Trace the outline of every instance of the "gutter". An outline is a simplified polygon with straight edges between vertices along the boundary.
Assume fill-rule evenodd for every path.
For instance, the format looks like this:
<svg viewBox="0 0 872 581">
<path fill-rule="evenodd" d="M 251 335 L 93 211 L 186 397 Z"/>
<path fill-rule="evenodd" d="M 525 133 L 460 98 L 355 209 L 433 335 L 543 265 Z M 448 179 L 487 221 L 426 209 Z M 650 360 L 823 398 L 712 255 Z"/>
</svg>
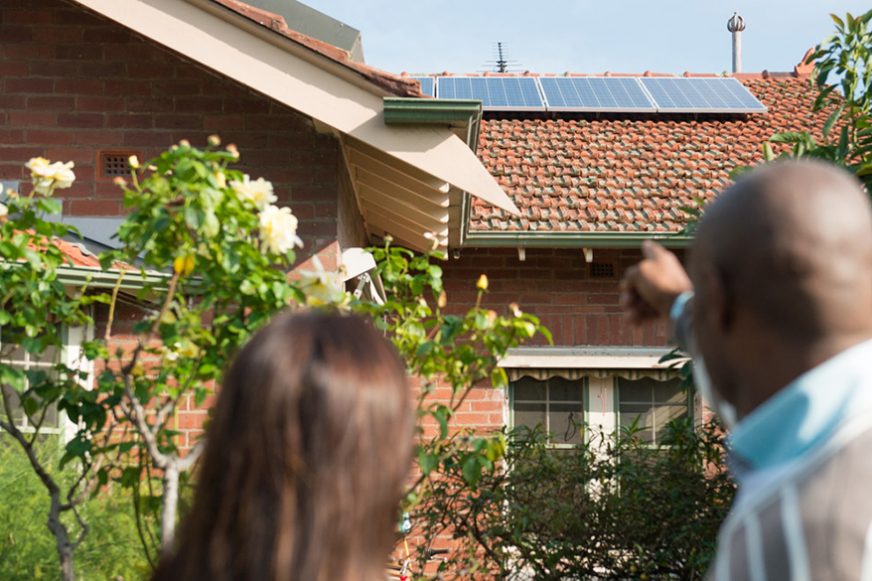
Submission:
<svg viewBox="0 0 872 581">
<path fill-rule="evenodd" d="M 478 100 L 447 99 L 384 97 L 384 122 L 388 125 L 436 125 L 467 129 L 465 139 L 470 148 L 475 152 L 478 144 L 480 123 L 482 116 L 482 102 Z"/>
<path fill-rule="evenodd" d="M 449 126 L 464 140 L 475 154 L 478 148 L 483 108 L 481 100 L 414 98 L 384 97 L 384 121 L 386 125 L 432 125 Z M 462 245 L 467 236 L 468 220 L 471 204 L 471 196 L 466 192 L 460 192 L 459 223 L 455 226 L 449 225 L 450 230 L 457 228 L 456 240 Z"/>
<path fill-rule="evenodd" d="M 694 237 L 681 233 L 659 232 L 596 232 L 584 231 L 574 232 L 526 231 L 524 232 L 468 232 L 462 246 L 469 248 L 495 248 L 504 247 L 519 248 L 584 248 L 637 249 L 646 240 L 654 240 L 669 248 L 688 248 Z"/>
<path fill-rule="evenodd" d="M 102 289 L 115 288 L 120 275 L 124 272 L 124 277 L 119 286 L 120 290 L 133 291 L 142 290 L 147 285 L 160 285 L 158 289 L 165 285 L 172 275 L 156 272 L 143 272 L 138 270 L 126 271 L 115 269 L 105 271 L 96 267 L 72 266 L 66 265 L 57 268 L 58 280 L 67 286 L 80 287 L 86 285 L 90 288 L 98 288 Z"/>
<path fill-rule="evenodd" d="M 464 193 L 461 205 L 461 247 L 476 248 L 520 247 L 529 248 L 584 248 L 637 249 L 646 240 L 655 240 L 667 247 L 680 249 L 689 247 L 693 237 L 684 233 L 661 232 L 564 232 L 543 231 L 507 232 L 468 232 L 468 219 L 471 203 L 469 194 Z M 384 122 L 388 125 L 447 125 L 454 128 L 466 129 L 466 142 L 473 151 L 477 150 L 482 112 L 481 100 L 384 97 Z"/>
</svg>

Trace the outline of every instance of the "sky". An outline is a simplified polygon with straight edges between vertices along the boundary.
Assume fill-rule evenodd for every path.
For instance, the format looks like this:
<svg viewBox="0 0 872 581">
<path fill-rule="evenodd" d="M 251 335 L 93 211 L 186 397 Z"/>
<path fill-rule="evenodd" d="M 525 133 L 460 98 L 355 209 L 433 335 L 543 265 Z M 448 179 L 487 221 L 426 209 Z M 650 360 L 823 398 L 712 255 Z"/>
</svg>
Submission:
<svg viewBox="0 0 872 581">
<path fill-rule="evenodd" d="M 491 69 L 497 41 L 503 42 L 508 58 L 517 62 L 516 69 L 544 73 L 579 72 L 583 73 L 622 72 L 640 73 L 647 70 L 670 73 L 695 72 L 720 73 L 731 69 L 731 37 L 725 25 L 735 10 L 745 18 L 747 27 L 742 37 L 744 71 L 791 71 L 807 49 L 831 35 L 834 25 L 827 14 L 861 13 L 870 8 L 866 0 L 621 0 L 303 0 L 307 4 L 362 31 L 365 62 L 391 72 L 430 73 L 473 73 Z"/>
</svg>

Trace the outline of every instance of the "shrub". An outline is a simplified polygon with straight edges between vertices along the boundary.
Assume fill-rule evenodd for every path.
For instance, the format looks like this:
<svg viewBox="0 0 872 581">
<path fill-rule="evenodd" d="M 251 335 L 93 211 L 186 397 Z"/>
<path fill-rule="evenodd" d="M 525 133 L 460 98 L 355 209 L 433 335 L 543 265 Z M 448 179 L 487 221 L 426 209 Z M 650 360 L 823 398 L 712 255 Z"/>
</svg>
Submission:
<svg viewBox="0 0 872 581">
<path fill-rule="evenodd" d="M 551 579 L 702 578 L 714 553 L 718 529 L 730 506 L 735 487 L 723 468 L 723 432 L 715 423 L 694 427 L 689 421 L 670 424 L 663 448 L 649 448 L 629 431 L 617 438 L 612 434 L 591 434 L 586 444 L 565 451 L 548 448 L 544 433 L 519 430 L 507 434 L 510 448 L 503 465 L 485 473 L 473 487 L 463 477 L 461 463 L 445 463 L 446 470 L 416 517 L 423 522 L 426 539 L 450 532 L 460 547 L 441 569 L 468 578 L 478 571 L 508 579 Z"/>
</svg>

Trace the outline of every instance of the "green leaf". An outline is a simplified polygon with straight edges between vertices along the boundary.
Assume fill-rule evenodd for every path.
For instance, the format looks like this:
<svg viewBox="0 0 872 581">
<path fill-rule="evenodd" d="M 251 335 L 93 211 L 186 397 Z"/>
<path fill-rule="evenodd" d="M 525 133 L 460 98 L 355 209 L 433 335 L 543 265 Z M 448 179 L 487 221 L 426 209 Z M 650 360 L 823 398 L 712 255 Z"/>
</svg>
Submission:
<svg viewBox="0 0 872 581">
<path fill-rule="evenodd" d="M 842 104 L 829 116 L 823 127 L 822 131 L 824 138 L 828 138 L 830 132 L 832 128 L 838 120 L 844 109 L 844 104 Z"/>
<path fill-rule="evenodd" d="M 439 458 L 434 454 L 427 452 L 424 450 L 419 450 L 418 462 L 423 475 L 427 475 L 434 471 L 437 467 L 439 463 Z"/>
<path fill-rule="evenodd" d="M 790 144 L 804 142 L 808 139 L 809 135 L 807 132 L 782 132 L 774 135 L 769 139 L 773 143 L 783 143 Z"/>
<path fill-rule="evenodd" d="M 482 466 L 480 457 L 474 454 L 470 454 L 464 461 L 462 467 L 462 475 L 467 484 L 475 487 L 481 478 L 482 470 Z"/>
</svg>

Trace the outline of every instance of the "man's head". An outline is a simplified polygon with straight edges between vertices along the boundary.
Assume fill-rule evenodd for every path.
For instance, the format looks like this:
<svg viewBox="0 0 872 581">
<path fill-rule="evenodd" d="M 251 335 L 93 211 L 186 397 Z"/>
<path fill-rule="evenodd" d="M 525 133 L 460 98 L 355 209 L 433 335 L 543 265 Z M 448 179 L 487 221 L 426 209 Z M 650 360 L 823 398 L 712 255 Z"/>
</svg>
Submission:
<svg viewBox="0 0 872 581">
<path fill-rule="evenodd" d="M 719 393 L 745 415 L 798 375 L 849 346 L 872 336 L 872 209 L 860 183 L 851 175 L 825 163 L 806 161 L 777 162 L 746 174 L 709 206 L 699 226 L 690 261 L 690 274 L 695 288 L 694 325 L 698 346 Z"/>
</svg>

